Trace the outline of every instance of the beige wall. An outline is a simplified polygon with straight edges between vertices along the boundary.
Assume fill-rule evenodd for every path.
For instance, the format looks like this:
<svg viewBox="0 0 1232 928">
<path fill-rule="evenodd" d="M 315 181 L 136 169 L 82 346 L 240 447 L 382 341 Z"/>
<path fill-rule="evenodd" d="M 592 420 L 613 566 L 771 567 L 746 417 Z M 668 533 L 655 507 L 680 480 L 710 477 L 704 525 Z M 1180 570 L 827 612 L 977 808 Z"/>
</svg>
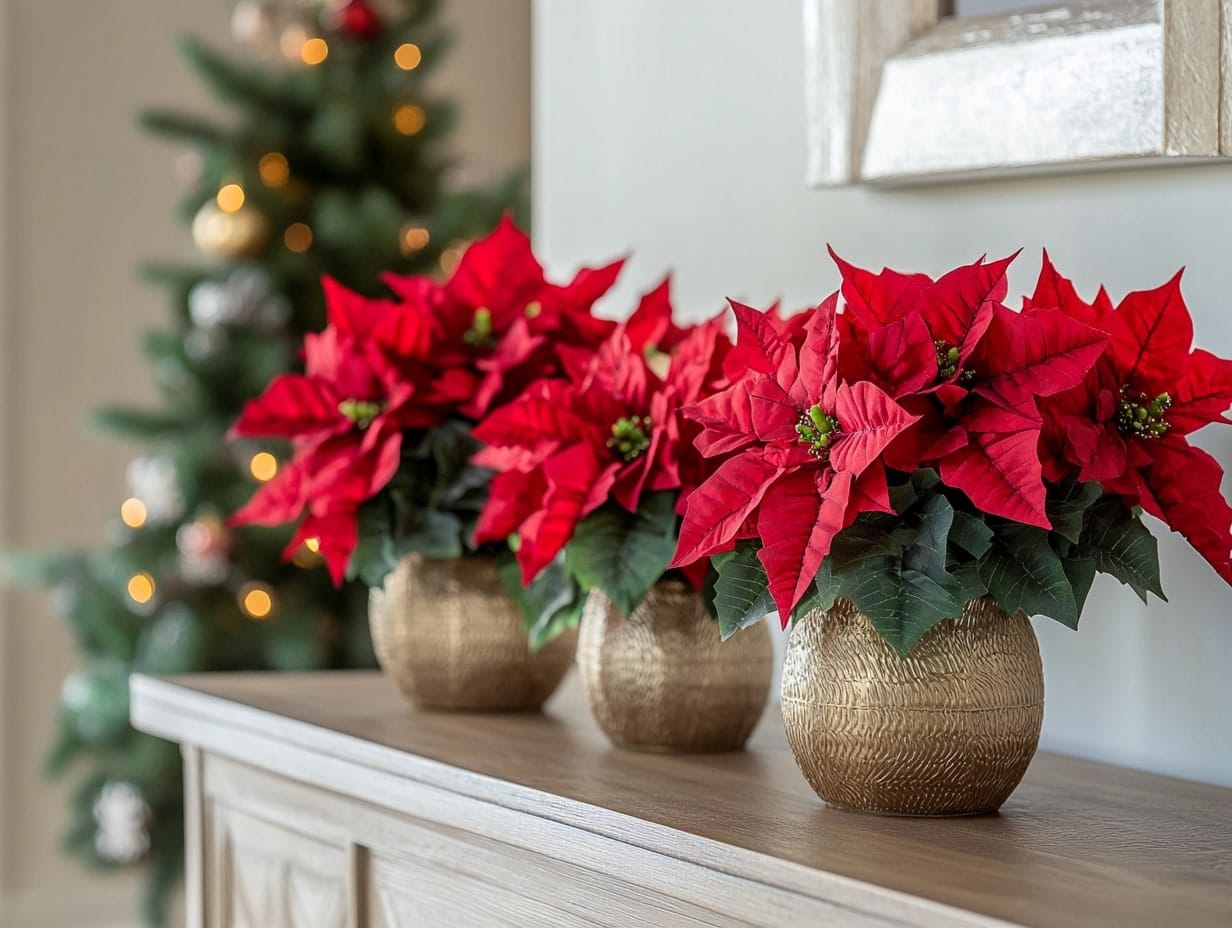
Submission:
<svg viewBox="0 0 1232 928">
<path fill-rule="evenodd" d="M 792 308 L 815 302 L 837 286 L 837 275 L 824 253 L 827 241 L 854 263 L 938 272 L 981 255 L 1026 250 L 1010 276 L 1013 291 L 1030 290 L 1043 245 L 1088 295 L 1103 280 L 1116 292 L 1159 285 L 1186 264 L 1185 287 L 1203 346 L 1232 354 L 1231 263 L 1232 167 L 1226 165 L 1094 173 L 898 190 L 804 188 L 803 30 L 800 0 L 620 0 L 535 0 L 535 233 L 546 262 L 557 269 L 633 249 L 635 254 L 612 309 L 674 265 L 680 306 L 694 317 L 716 311 L 728 295 L 763 305 L 781 296 Z M 1169 603 L 1142 604 L 1114 580 L 1099 578 L 1078 635 L 1053 622 L 1038 621 L 1049 693 L 1043 744 L 1055 749 L 1232 786 L 1232 592 L 1183 541 L 1163 530 L 1160 551 Z M 1203 444 L 1227 466 L 1232 465 L 1232 429 L 1205 433 Z"/>
<path fill-rule="evenodd" d="M 134 114 L 146 104 L 204 105 L 205 95 L 176 55 L 174 37 L 188 30 L 221 41 L 227 36 L 228 3 L 197 0 L 0 0 L 0 341 L 0 528 L 6 546 L 98 545 L 123 493 L 123 469 L 133 450 L 88 433 L 87 412 L 102 401 L 151 399 L 150 373 L 138 350 L 138 331 L 165 318 L 163 295 L 138 283 L 135 269 L 145 258 L 191 258 L 189 235 L 172 216 L 179 192 L 171 149 L 138 133 Z M 42 784 L 37 771 L 46 750 L 60 681 L 72 664 L 67 637 L 44 600 L 10 593 L 0 614 L 0 928 L 121 925 L 132 901 L 131 887 L 121 881 L 86 878 L 73 862 L 61 860 L 55 846 L 64 823 L 62 791 Z M 446 15 L 459 40 L 441 88 L 458 96 L 463 109 L 462 154 L 493 170 L 524 162 L 529 156 L 529 0 L 451 0 Z"/>
</svg>

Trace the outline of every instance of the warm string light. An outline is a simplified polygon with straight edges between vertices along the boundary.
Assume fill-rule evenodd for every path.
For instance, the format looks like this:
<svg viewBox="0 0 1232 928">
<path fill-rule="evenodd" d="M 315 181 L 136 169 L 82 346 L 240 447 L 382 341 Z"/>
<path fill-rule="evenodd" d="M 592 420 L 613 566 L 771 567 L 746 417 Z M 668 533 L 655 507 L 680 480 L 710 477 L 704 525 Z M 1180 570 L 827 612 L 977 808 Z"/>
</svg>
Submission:
<svg viewBox="0 0 1232 928">
<path fill-rule="evenodd" d="M 426 114 L 423 108 L 414 104 L 402 104 L 395 109 L 393 116 L 393 124 L 398 132 L 406 136 L 413 136 L 419 133 L 424 128 L 426 121 Z"/>
<path fill-rule="evenodd" d="M 283 187 L 290 178 L 290 170 L 287 158 L 279 152 L 271 152 L 264 155 L 260 160 L 258 166 L 259 177 L 266 186 L 277 189 Z"/>
<path fill-rule="evenodd" d="M 237 183 L 228 183 L 219 190 L 216 197 L 217 206 L 225 213 L 237 213 L 244 205 L 246 197 L 243 188 Z"/>
<path fill-rule="evenodd" d="M 302 62 L 308 66 L 317 66 L 324 62 L 329 54 L 329 47 L 327 42 L 318 36 L 306 40 L 300 49 L 299 56 Z"/>
<path fill-rule="evenodd" d="M 264 620 L 270 617 L 274 610 L 275 603 L 272 589 L 267 585 L 256 582 L 251 582 L 240 588 L 237 599 L 240 609 L 248 618 L 258 621 Z"/>
<path fill-rule="evenodd" d="M 404 43 L 397 48 L 394 53 L 394 60 L 398 68 L 408 72 L 417 68 L 422 60 L 422 53 L 419 47 L 412 43 Z"/>
<path fill-rule="evenodd" d="M 400 241 L 401 252 L 405 257 L 423 250 L 430 243 L 430 234 L 427 228 L 416 225 L 409 225 L 403 228 Z"/>
<path fill-rule="evenodd" d="M 309 38 L 307 31 L 302 25 L 294 24 L 284 30 L 281 34 L 279 41 L 280 50 L 285 58 L 290 61 L 302 60 L 302 51 Z"/>
<path fill-rule="evenodd" d="M 454 242 L 444 249 L 439 259 L 439 266 L 443 274 L 447 275 L 451 275 L 457 267 L 461 260 L 466 248 L 465 243 L 459 242 Z"/>
<path fill-rule="evenodd" d="M 277 458 L 269 452 L 261 451 L 253 455 L 249 463 L 249 471 L 255 479 L 261 482 L 267 482 L 277 475 L 279 467 Z"/>
<path fill-rule="evenodd" d="M 311 569 L 319 567 L 322 563 L 322 559 L 319 554 L 320 548 L 319 538 L 307 538 L 292 556 L 292 562 L 297 566 L 303 569 Z"/>
<path fill-rule="evenodd" d="M 154 579 L 148 572 L 140 572 L 130 577 L 127 584 L 127 593 L 131 600 L 138 605 L 148 604 L 154 597 L 156 586 Z"/>
<path fill-rule="evenodd" d="M 296 222 L 287 227 L 284 234 L 284 244 L 289 251 L 299 254 L 308 251 L 312 245 L 314 238 L 312 230 L 306 223 Z"/>
<path fill-rule="evenodd" d="M 120 511 L 121 519 L 126 526 L 132 529 L 140 529 L 146 524 L 148 517 L 147 507 L 143 501 L 135 497 L 130 497 L 121 504 Z"/>
</svg>

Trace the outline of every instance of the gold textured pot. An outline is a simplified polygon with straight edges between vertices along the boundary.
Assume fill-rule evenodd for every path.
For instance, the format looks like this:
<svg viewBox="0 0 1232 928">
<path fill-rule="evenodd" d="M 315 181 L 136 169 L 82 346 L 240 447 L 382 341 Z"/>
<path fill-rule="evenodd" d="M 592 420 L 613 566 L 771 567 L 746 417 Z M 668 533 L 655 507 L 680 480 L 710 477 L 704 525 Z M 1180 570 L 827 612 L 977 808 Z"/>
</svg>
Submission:
<svg viewBox="0 0 1232 928">
<path fill-rule="evenodd" d="M 881 814 L 932 816 L 968 815 L 996 811 L 1018 785 L 1036 751 L 1043 717 L 1043 676 L 1038 644 L 1028 618 L 1021 612 L 1011 616 L 986 597 L 968 602 L 960 618 L 946 620 L 927 632 L 905 660 L 898 657 L 862 612 L 845 599 L 826 612 L 811 612 L 795 625 L 787 647 L 782 683 L 782 708 L 787 738 L 802 773 L 820 797 L 832 805 Z"/>
<path fill-rule="evenodd" d="M 627 618 L 606 595 L 596 590 L 590 593 L 580 623 L 577 660 L 586 697 L 600 728 L 615 745 L 638 750 L 664 752 L 714 752 L 741 749 L 764 711 L 772 673 L 773 651 L 769 633 L 764 622 L 739 632 L 725 643 L 721 641 L 717 623 L 708 614 L 699 595 L 679 581 L 659 582 Z"/>
<path fill-rule="evenodd" d="M 494 561 L 480 556 L 438 561 L 411 554 L 387 576 L 384 587 L 371 590 L 369 619 L 375 653 L 381 666 L 413 703 L 424 708 L 453 710 L 514 711 L 538 709 L 559 685 L 572 662 L 577 631 L 568 631 L 536 652 L 530 650 L 518 607 L 506 592 Z"/>
</svg>

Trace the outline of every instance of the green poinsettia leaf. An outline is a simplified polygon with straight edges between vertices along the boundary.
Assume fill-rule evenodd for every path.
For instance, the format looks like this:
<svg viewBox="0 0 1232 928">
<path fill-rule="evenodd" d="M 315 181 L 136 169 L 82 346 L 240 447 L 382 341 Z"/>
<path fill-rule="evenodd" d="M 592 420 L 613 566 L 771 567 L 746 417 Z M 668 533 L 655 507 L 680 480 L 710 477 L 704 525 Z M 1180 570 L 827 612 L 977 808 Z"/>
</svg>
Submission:
<svg viewBox="0 0 1232 928">
<path fill-rule="evenodd" d="M 463 553 L 462 536 L 463 532 L 461 520 L 450 513 L 433 510 L 426 510 L 395 538 L 391 540 L 391 545 L 394 564 L 408 554 L 416 553 L 432 559 L 447 559 L 461 557 Z"/>
<path fill-rule="evenodd" d="M 1087 527 L 1074 550 L 1075 557 L 1092 560 L 1097 571 L 1110 574 L 1124 584 L 1131 587 L 1143 602 L 1147 602 L 1147 594 L 1152 593 L 1166 601 L 1161 585 L 1157 541 L 1133 511 L 1117 498 L 1107 497 L 1090 510 Z"/>
<path fill-rule="evenodd" d="M 831 550 L 831 555 L 841 564 L 853 562 L 862 558 L 876 556 L 890 556 L 897 559 L 901 557 L 906 546 L 914 535 L 914 529 L 893 516 L 883 519 L 876 517 L 880 514 L 863 514 L 853 524 L 836 535 Z"/>
<path fill-rule="evenodd" d="M 537 650 L 566 630 L 578 626 L 585 602 L 585 596 L 565 568 L 563 555 L 558 555 L 525 589 L 521 584 L 521 570 L 515 559 L 511 557 L 501 557 L 498 567 L 504 586 L 521 611 L 531 649 Z"/>
<path fill-rule="evenodd" d="M 1073 590 L 1059 557 L 1049 544 L 1048 533 L 1043 529 L 1017 524 L 1005 524 L 997 528 L 992 546 L 980 561 L 979 576 L 991 594 L 1006 611 L 1013 613 L 1021 609 L 1029 615 L 1046 615 L 1072 628 L 1077 627 L 1078 613 Z"/>
<path fill-rule="evenodd" d="M 988 588 L 980 576 L 978 562 L 970 561 L 959 565 L 952 569 L 951 574 L 957 584 L 957 598 L 964 603 L 988 595 Z"/>
<path fill-rule="evenodd" d="M 1078 543 L 1082 534 L 1087 511 L 1099 500 L 1103 493 L 1102 488 L 1095 482 L 1081 483 L 1074 482 L 1064 487 L 1059 493 L 1051 494 L 1046 505 L 1046 511 L 1054 532 L 1071 543 Z"/>
<path fill-rule="evenodd" d="M 718 555 L 711 562 L 717 574 L 714 599 L 721 637 L 725 640 L 739 630 L 759 622 L 776 609 L 769 591 L 767 574 L 757 555 L 757 549 L 753 544 L 742 543 L 733 551 Z"/>
<path fill-rule="evenodd" d="M 1080 618 L 1093 583 L 1096 572 L 1096 565 L 1094 560 L 1086 558 L 1077 559 L 1073 558 L 1066 558 L 1063 562 L 1063 567 L 1073 590 L 1077 613 Z"/>
<path fill-rule="evenodd" d="M 382 499 L 365 504 L 360 510 L 358 520 L 358 541 L 348 566 L 347 575 L 349 579 L 358 579 L 369 587 L 380 586 L 396 563 L 393 557 L 392 540 L 393 519 L 390 508 Z"/>
<path fill-rule="evenodd" d="M 962 511 L 955 511 L 949 539 L 954 546 L 977 560 L 985 555 L 992 543 L 994 533 L 981 517 Z"/>
<path fill-rule="evenodd" d="M 938 487 L 941 483 L 941 479 L 939 473 L 933 468 L 920 468 L 913 472 L 910 479 L 912 484 L 916 489 L 921 497 Z"/>
<path fill-rule="evenodd" d="M 948 542 L 956 513 L 947 498 L 939 493 L 929 496 L 918 512 L 918 528 L 910 545 L 904 552 L 903 563 L 906 568 L 918 571 L 941 583 L 945 576 L 948 553 Z"/>
<path fill-rule="evenodd" d="M 453 418 L 425 432 L 420 440 L 407 455 L 425 465 L 430 464 L 432 485 L 427 489 L 426 496 L 433 507 L 478 511 L 483 507 L 492 475 L 490 470 L 474 466 L 471 461 L 480 446 L 472 436 L 470 424 Z M 426 468 L 418 468 L 419 473 L 425 472 Z"/>
<path fill-rule="evenodd" d="M 905 514 L 917 503 L 920 497 L 916 490 L 915 486 L 909 479 L 901 483 L 891 484 L 888 489 L 890 504 L 896 514 Z"/>
<path fill-rule="evenodd" d="M 580 622 L 585 604 L 585 597 L 578 592 L 572 599 L 565 601 L 554 611 L 544 611 L 528 630 L 528 641 L 533 652 L 545 646 L 567 630 L 577 628 Z"/>
<path fill-rule="evenodd" d="M 793 616 L 802 617 L 815 610 L 829 611 L 841 594 L 842 581 L 835 569 L 835 559 L 828 557 L 823 561 L 813 582 L 793 612 Z"/>
<path fill-rule="evenodd" d="M 902 567 L 900 559 L 884 555 L 872 555 L 843 565 L 843 595 L 851 599 L 870 619 L 878 631 L 901 657 L 905 657 L 924 634 L 941 621 L 961 614 L 963 603 L 958 599 L 959 589 L 957 582 L 942 584 L 917 570 Z"/>
<path fill-rule="evenodd" d="M 397 520 L 404 525 L 395 532 L 393 506 L 390 500 L 380 498 L 360 508 L 358 542 L 348 567 L 348 577 L 359 580 L 370 587 L 381 587 L 386 576 L 404 556 L 414 553 L 436 559 L 456 558 L 462 555 L 462 524 L 458 518 L 449 513 L 430 510 L 410 514 L 402 513 Z"/>
<path fill-rule="evenodd" d="M 649 590 L 662 576 L 675 552 L 677 537 L 677 518 L 674 508 L 674 494 L 664 492 L 643 495 L 639 511 L 633 515 L 611 504 L 600 509 L 580 522 L 566 550 L 566 566 L 583 590 L 601 589 L 626 616 L 639 604 Z"/>
</svg>

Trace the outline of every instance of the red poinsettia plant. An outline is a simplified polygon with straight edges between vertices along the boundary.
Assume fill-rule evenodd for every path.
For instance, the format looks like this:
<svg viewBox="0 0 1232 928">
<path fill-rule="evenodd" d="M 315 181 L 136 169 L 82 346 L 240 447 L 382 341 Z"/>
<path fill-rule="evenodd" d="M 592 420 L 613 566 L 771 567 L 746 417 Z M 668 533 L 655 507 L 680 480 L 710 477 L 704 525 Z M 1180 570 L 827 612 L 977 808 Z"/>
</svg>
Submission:
<svg viewBox="0 0 1232 928">
<path fill-rule="evenodd" d="M 234 436 L 289 439 L 294 450 L 290 461 L 232 519 L 237 524 L 301 523 L 286 555 L 291 558 L 307 542 L 318 548 L 336 582 L 349 573 L 375 586 L 403 555 L 414 552 L 433 557 L 455 557 L 474 549 L 473 528 L 493 474 L 470 461 L 478 448 L 471 427 L 495 405 L 509 401 L 534 382 L 563 373 L 562 360 L 568 350 L 591 353 L 617 326 L 592 315 L 593 304 L 613 285 L 622 262 L 582 271 L 567 285 L 548 283 L 525 235 L 506 219 L 490 236 L 468 248 L 448 281 L 425 277 L 386 277 L 390 296 L 369 299 L 326 279 L 328 327 L 304 340 L 305 373 L 282 375 L 245 408 L 233 431 Z"/>
<path fill-rule="evenodd" d="M 725 635 L 777 609 L 784 623 L 845 596 L 870 617 L 884 638 L 903 656 L 937 622 L 960 614 L 966 600 L 990 594 L 1005 610 L 1047 615 L 1075 628 L 1096 572 L 1110 573 L 1142 595 L 1161 592 L 1155 539 L 1139 518 L 1143 510 L 1185 536 L 1225 579 L 1232 583 L 1232 509 L 1220 494 L 1221 467 L 1188 442 L 1188 433 L 1221 417 L 1232 403 L 1232 363 L 1192 347 L 1192 324 L 1176 278 L 1157 290 L 1130 294 L 1115 308 L 1102 289 L 1093 303 L 1084 302 L 1046 258 L 1036 290 L 1019 313 L 1005 305 L 1009 259 L 960 267 L 937 279 L 887 270 L 875 275 L 838 259 L 842 289 L 817 307 L 788 321 L 735 304 L 739 334 L 728 386 L 683 411 L 703 428 L 696 445 L 718 465 L 688 500 L 673 567 L 712 557 L 718 573 L 714 603 Z"/>
<path fill-rule="evenodd" d="M 474 435 L 484 446 L 473 461 L 497 472 L 474 534 L 478 543 L 514 538 L 519 576 L 508 586 L 521 597 L 533 646 L 541 644 L 577 621 L 588 592 L 599 589 L 628 615 L 665 574 L 676 547 L 684 502 L 710 471 L 706 460 L 693 445 L 701 429 L 681 414 L 683 409 L 727 384 L 724 361 L 731 346 L 720 318 L 684 328 L 673 323 L 668 280 L 644 296 L 632 316 L 609 335 L 596 351 L 561 346 L 562 376 L 539 380 L 509 404 L 492 412 L 476 426 Z M 701 561 L 681 575 L 696 588 L 703 583 L 708 565 Z"/>
</svg>

